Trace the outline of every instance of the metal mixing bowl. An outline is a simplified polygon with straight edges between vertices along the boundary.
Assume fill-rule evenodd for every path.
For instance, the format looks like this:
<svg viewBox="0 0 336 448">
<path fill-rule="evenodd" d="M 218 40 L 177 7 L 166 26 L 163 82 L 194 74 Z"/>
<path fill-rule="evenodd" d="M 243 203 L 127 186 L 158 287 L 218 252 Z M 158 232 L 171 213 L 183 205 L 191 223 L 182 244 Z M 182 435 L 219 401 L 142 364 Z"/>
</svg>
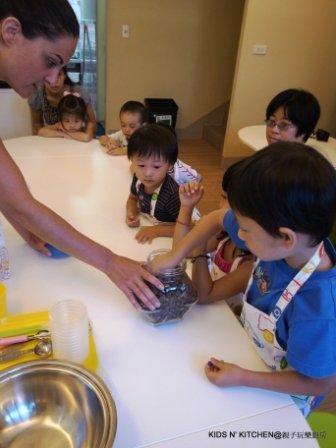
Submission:
<svg viewBox="0 0 336 448">
<path fill-rule="evenodd" d="M 105 384 L 97 375 L 80 365 L 54 360 L 33 361 L 17 364 L 0 372 L 0 448 L 20 448 L 24 447 L 45 448 L 104 448 L 111 447 L 115 438 L 117 417 L 115 405 L 112 397 Z"/>
</svg>

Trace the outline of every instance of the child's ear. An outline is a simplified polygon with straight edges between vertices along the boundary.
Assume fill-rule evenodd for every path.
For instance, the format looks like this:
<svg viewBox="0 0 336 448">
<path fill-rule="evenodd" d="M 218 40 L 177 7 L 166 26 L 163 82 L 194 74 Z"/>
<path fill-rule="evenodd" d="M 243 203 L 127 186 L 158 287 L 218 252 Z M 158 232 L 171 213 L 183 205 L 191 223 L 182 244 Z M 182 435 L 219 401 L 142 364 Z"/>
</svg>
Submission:
<svg viewBox="0 0 336 448">
<path fill-rule="evenodd" d="M 278 229 L 281 236 L 287 249 L 289 249 L 296 245 L 297 241 L 297 234 L 292 229 L 285 227 L 281 227 Z"/>
<path fill-rule="evenodd" d="M 142 127 L 147 125 L 147 122 L 143 122 L 141 125 Z"/>
<path fill-rule="evenodd" d="M 17 36 L 22 33 L 21 25 L 19 21 L 14 17 L 6 17 L 8 18 L 4 19 L 1 25 L 1 37 L 3 42 L 8 46 L 12 45 L 16 40 Z"/>
</svg>

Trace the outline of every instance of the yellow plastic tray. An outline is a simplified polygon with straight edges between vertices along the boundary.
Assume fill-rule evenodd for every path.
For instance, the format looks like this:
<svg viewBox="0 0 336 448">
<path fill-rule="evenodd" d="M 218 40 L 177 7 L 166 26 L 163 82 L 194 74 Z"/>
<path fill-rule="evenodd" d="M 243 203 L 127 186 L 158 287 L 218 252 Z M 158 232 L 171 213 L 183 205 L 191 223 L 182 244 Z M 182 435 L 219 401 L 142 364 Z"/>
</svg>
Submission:
<svg viewBox="0 0 336 448">
<path fill-rule="evenodd" d="M 0 318 L 0 337 L 5 337 L 26 334 L 34 334 L 43 329 L 49 329 L 49 315 L 48 311 L 40 311 L 40 312 L 12 315 L 8 315 Z M 93 335 L 91 329 L 89 331 L 89 352 L 87 357 L 82 364 L 89 369 L 96 371 L 98 367 L 98 359 Z M 42 358 L 32 353 L 23 356 L 15 360 L 8 362 L 0 362 L 0 370 L 11 366 L 12 365 L 29 360 L 42 359 Z M 36 343 L 35 339 L 24 344 L 24 348 L 19 349 L 26 349 L 33 348 Z"/>
</svg>

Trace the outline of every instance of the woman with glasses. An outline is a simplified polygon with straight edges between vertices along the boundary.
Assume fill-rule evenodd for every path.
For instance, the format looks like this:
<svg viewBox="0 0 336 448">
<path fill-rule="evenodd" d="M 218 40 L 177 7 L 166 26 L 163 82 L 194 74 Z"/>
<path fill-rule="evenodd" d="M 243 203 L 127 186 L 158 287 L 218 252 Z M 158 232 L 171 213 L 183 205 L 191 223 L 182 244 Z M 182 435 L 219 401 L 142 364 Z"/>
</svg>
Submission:
<svg viewBox="0 0 336 448">
<path fill-rule="evenodd" d="M 295 141 L 304 143 L 314 131 L 320 116 L 320 106 L 318 101 L 312 93 L 301 89 L 288 89 L 281 92 L 274 97 L 269 104 L 266 110 L 266 136 L 268 144 L 274 143 L 280 141 Z"/>
</svg>

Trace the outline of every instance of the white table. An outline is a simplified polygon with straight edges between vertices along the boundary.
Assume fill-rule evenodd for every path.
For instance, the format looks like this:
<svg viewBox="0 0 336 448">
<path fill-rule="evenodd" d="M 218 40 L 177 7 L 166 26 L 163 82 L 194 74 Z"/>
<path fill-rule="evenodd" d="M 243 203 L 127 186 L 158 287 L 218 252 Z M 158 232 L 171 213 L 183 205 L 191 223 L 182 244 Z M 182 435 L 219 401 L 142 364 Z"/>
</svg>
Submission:
<svg viewBox="0 0 336 448">
<path fill-rule="evenodd" d="M 120 290 L 99 272 L 73 258 L 63 259 L 48 259 L 28 247 L 5 221 L 5 232 L 11 260 L 12 277 L 7 283 L 8 311 L 14 313 L 45 310 L 61 299 L 76 298 L 84 302 L 88 308 L 100 362 L 100 373 L 110 388 L 116 403 L 118 418 L 117 434 L 114 446 L 118 448 L 144 447 L 151 445 L 164 448 L 222 446 L 223 439 L 209 438 L 208 430 L 234 431 L 263 429 L 293 432 L 310 430 L 306 422 L 287 395 L 242 387 L 220 389 L 211 384 L 204 375 L 203 368 L 210 356 L 214 355 L 253 369 L 266 370 L 245 333 L 224 302 L 208 306 L 194 306 L 181 323 L 153 327 L 134 310 Z M 131 179 L 127 158 L 108 156 L 102 152 L 97 141 L 82 143 L 61 139 L 48 139 L 40 137 L 25 137 L 5 141 L 6 146 L 21 169 L 33 194 L 87 235 L 117 252 L 144 261 L 151 250 L 170 246 L 171 240 L 167 238 L 156 239 L 151 245 L 140 245 L 133 239 L 137 229 L 129 229 L 124 222 L 125 206 Z M 259 446 L 263 443 L 268 446 L 317 446 L 315 440 L 297 438 L 278 440 L 247 437 L 225 439 L 225 446 Z"/>
<path fill-rule="evenodd" d="M 266 133 L 266 125 L 255 125 L 242 128 L 238 131 L 238 135 L 241 141 L 252 149 L 255 150 L 259 150 L 267 146 Z M 330 136 L 328 142 L 319 141 L 314 138 L 309 138 L 306 143 L 322 152 L 326 157 L 330 160 L 334 167 L 336 167 L 336 139 L 331 137 Z"/>
</svg>

